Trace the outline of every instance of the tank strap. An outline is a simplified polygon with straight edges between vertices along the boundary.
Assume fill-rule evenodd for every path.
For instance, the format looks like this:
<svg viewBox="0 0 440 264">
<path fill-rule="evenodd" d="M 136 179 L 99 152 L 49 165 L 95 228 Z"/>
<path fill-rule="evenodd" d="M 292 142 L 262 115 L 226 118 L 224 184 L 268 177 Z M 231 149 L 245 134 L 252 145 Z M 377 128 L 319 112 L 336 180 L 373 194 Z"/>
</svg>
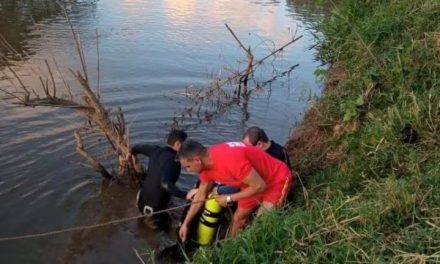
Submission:
<svg viewBox="0 0 440 264">
<path fill-rule="evenodd" d="M 212 212 L 205 208 L 203 212 L 203 214 L 209 217 L 220 217 L 221 215 L 221 211 L 217 213 Z"/>
<path fill-rule="evenodd" d="M 217 228 L 218 224 L 218 222 L 214 223 L 212 223 L 208 221 L 202 216 L 201 215 L 200 222 L 201 223 L 206 226 L 209 227 L 213 228 Z"/>
</svg>

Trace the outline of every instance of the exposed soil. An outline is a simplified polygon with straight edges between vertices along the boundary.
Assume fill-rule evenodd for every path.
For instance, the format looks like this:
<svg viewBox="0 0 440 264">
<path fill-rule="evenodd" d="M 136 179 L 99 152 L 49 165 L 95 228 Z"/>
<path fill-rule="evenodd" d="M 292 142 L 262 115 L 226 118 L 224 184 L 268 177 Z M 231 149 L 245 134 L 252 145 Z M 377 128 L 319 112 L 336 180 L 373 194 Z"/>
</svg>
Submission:
<svg viewBox="0 0 440 264">
<path fill-rule="evenodd" d="M 329 125 L 324 126 L 319 124 L 317 105 L 313 105 L 310 110 L 306 113 L 303 121 L 291 134 L 285 146 L 287 151 L 296 170 L 295 172 L 305 176 L 318 168 L 313 164 L 321 164 L 320 169 L 327 164 L 333 164 L 343 159 L 345 151 L 338 149 L 332 150 L 329 144 L 330 139 L 343 133 L 349 128 L 345 126 L 340 122 L 331 125 L 333 129 L 329 129 Z M 333 63 L 330 67 L 325 85 L 325 93 L 335 90 L 341 80 L 345 79 L 345 72 L 341 64 L 337 63 Z"/>
</svg>

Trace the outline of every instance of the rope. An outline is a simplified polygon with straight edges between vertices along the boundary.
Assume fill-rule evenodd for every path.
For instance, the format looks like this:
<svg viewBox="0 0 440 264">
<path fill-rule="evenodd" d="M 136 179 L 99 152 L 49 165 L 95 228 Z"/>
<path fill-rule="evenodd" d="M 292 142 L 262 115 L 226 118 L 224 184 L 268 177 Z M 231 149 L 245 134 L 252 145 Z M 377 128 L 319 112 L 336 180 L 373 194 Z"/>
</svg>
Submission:
<svg viewBox="0 0 440 264">
<path fill-rule="evenodd" d="M 190 205 L 204 202 L 210 199 L 215 199 L 213 198 L 209 198 L 207 199 L 195 202 L 189 202 L 182 205 L 177 206 L 157 211 L 150 214 L 128 217 L 114 220 L 102 223 L 97 224 L 80 226 L 63 229 L 50 231 L 41 233 L 37 233 L 24 235 L 7 237 L 0 237 L 0 242 L 5 241 L 19 240 L 23 239 L 32 238 L 43 237 L 58 234 L 71 232 L 90 229 L 97 228 L 104 226 L 121 223 L 145 217 L 150 217 L 154 215 L 162 213 L 176 210 Z"/>
</svg>

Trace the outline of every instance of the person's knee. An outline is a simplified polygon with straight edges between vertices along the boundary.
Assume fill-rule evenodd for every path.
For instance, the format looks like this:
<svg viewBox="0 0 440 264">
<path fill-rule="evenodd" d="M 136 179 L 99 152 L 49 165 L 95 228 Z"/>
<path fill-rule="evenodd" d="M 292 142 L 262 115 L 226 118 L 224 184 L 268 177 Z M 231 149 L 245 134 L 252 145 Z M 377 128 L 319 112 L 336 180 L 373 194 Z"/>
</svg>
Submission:
<svg viewBox="0 0 440 264">
<path fill-rule="evenodd" d="M 265 212 L 272 210 L 276 208 L 275 204 L 274 204 L 270 202 L 263 202 L 260 206 L 257 213 L 257 216 L 259 216 Z"/>
<path fill-rule="evenodd" d="M 271 210 L 275 208 L 276 206 L 275 204 L 271 202 L 266 202 L 266 201 L 262 203 L 262 207 L 267 210 Z"/>
<path fill-rule="evenodd" d="M 242 227 L 246 225 L 247 223 L 247 219 L 249 215 L 249 214 L 237 212 L 236 215 L 235 213 L 232 220 L 234 224 L 240 227 Z"/>
</svg>

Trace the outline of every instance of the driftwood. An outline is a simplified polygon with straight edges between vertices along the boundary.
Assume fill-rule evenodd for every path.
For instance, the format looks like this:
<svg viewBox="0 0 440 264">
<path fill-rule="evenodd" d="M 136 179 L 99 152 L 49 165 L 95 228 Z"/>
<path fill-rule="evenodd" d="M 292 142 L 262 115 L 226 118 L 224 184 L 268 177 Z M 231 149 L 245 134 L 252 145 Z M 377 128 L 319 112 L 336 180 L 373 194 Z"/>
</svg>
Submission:
<svg viewBox="0 0 440 264">
<path fill-rule="evenodd" d="M 15 80 L 19 85 L 15 88 L 20 92 L 12 92 L 5 89 L 0 89 L 14 101 L 13 103 L 29 107 L 43 106 L 65 108 L 71 108 L 85 118 L 87 125 L 75 130 L 74 134 L 76 139 L 77 152 L 87 160 L 95 170 L 108 179 L 115 179 L 119 180 L 128 175 L 135 183 L 139 183 L 143 171 L 142 167 L 136 159 L 131 162 L 125 162 L 130 150 L 128 129 L 126 126 L 125 119 L 121 108 L 119 108 L 113 113 L 102 104 L 99 93 L 99 74 L 98 72 L 97 91 L 93 91 L 87 73 L 87 67 L 83 49 L 78 35 L 75 31 L 70 21 L 64 8 L 61 6 L 68 21 L 76 46 L 81 66 L 81 70 L 75 71 L 70 68 L 70 71 L 75 78 L 82 92 L 81 100 L 75 100 L 72 94 L 71 89 L 61 72 L 55 60 L 54 64 L 68 94 L 68 98 L 62 98 L 57 91 L 58 89 L 54 74 L 50 63 L 45 59 L 45 65 L 49 76 L 40 75 L 39 78 L 43 93 L 38 93 L 35 88 L 27 85 L 12 67 L 8 63 L 6 58 L 2 57 L 7 70 L 12 74 L 11 81 Z M 111 173 L 104 167 L 100 161 L 87 151 L 82 140 L 81 131 L 86 130 L 87 126 L 96 128 L 107 141 L 111 147 L 112 152 L 117 158 L 119 168 L 117 173 L 113 172 Z M 97 40 L 97 49 L 99 53 L 99 43 Z M 99 61 L 97 70 L 99 71 Z M 3 72 L 6 77 L 8 75 Z"/>
<path fill-rule="evenodd" d="M 246 53 L 247 59 L 247 63 L 246 68 L 224 79 L 220 77 L 212 81 L 211 86 L 204 88 L 188 88 L 183 91 L 177 92 L 177 94 L 185 97 L 190 101 L 191 105 L 183 110 L 179 116 L 175 116 L 173 122 L 174 127 L 183 125 L 185 118 L 197 117 L 199 123 L 206 122 L 210 122 L 214 117 L 226 113 L 231 106 L 239 105 L 243 113 L 242 121 L 245 122 L 249 119 L 248 105 L 250 97 L 253 91 L 261 89 L 261 87 L 271 83 L 280 77 L 288 75 L 300 64 L 295 64 L 287 70 L 275 76 L 268 80 L 256 85 L 256 87 L 249 87 L 248 82 L 257 68 L 265 61 L 280 52 L 293 43 L 302 38 L 302 36 L 294 37 L 289 41 L 280 47 L 272 51 L 263 58 L 256 61 L 253 54 L 250 45 L 247 49 L 228 24 L 225 24 L 226 28 L 237 42 L 241 49 Z"/>
</svg>

